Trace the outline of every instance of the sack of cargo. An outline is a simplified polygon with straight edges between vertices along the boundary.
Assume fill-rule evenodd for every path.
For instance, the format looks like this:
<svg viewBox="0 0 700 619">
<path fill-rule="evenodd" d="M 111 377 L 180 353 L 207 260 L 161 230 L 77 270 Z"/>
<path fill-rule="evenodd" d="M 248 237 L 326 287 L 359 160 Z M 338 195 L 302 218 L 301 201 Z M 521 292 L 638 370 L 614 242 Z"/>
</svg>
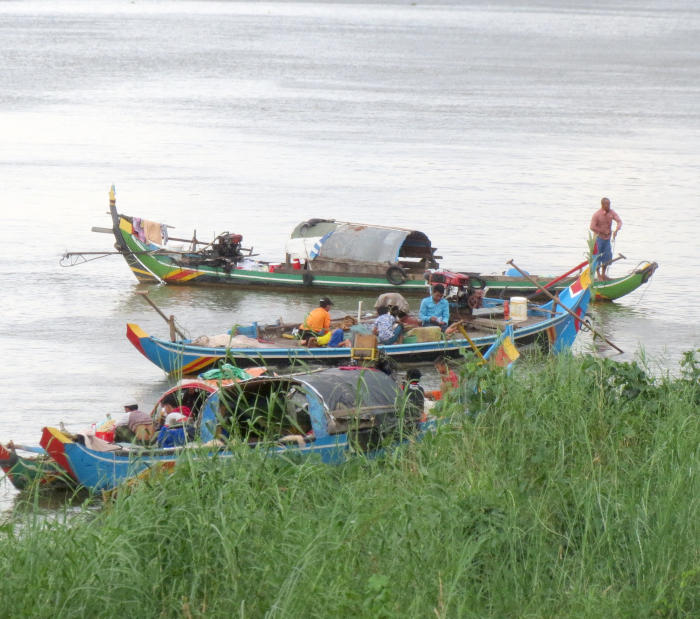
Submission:
<svg viewBox="0 0 700 619">
<path fill-rule="evenodd" d="M 410 337 L 411 341 L 420 342 L 432 342 L 442 340 L 442 332 L 439 326 L 428 326 L 426 327 L 416 327 L 407 332 L 404 341 Z"/>
</svg>

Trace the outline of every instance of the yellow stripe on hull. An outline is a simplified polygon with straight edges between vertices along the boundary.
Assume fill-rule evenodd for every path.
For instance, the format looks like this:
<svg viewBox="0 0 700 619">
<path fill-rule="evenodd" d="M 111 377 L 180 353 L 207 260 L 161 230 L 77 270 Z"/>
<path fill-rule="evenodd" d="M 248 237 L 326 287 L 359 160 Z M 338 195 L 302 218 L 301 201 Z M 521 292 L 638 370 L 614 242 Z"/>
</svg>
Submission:
<svg viewBox="0 0 700 619">
<path fill-rule="evenodd" d="M 166 281 L 171 281 L 184 282 L 192 280 L 204 274 L 203 273 L 189 270 L 180 269 L 176 269 L 169 272 L 162 277 Z"/>
<path fill-rule="evenodd" d="M 140 274 L 145 276 L 150 280 L 158 279 L 151 273 L 151 272 L 147 270 L 134 267 L 130 267 L 132 271 L 133 272 L 138 275 Z"/>
<path fill-rule="evenodd" d="M 184 366 L 183 366 L 181 370 L 183 374 L 192 374 L 210 365 L 211 365 L 212 361 L 211 357 L 200 357 L 200 358 Z"/>
</svg>

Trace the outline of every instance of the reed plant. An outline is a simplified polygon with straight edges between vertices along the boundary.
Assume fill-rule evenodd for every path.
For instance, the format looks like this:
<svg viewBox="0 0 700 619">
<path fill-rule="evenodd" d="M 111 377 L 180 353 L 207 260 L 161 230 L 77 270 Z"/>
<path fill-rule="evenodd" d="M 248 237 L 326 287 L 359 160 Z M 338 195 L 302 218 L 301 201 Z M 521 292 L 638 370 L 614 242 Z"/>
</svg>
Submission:
<svg viewBox="0 0 700 619">
<path fill-rule="evenodd" d="M 695 616 L 700 612 L 700 565 L 698 549 L 698 413 L 700 370 L 691 352 L 679 377 L 652 378 L 639 364 L 563 356 L 519 369 L 512 376 L 483 370 L 469 361 L 462 369 L 462 388 L 440 406 L 447 421 L 421 441 L 405 444 L 375 459 L 358 457 L 338 466 L 271 456 L 242 448 L 235 459 L 183 460 L 171 475 L 149 479 L 118 495 L 97 510 L 87 505 L 75 515 L 49 521 L 31 511 L 3 524 L 0 551 L 6 574 L 0 579 L 1 615 L 45 617 L 105 616 L 226 617 L 384 617 L 557 616 L 592 617 Z"/>
</svg>

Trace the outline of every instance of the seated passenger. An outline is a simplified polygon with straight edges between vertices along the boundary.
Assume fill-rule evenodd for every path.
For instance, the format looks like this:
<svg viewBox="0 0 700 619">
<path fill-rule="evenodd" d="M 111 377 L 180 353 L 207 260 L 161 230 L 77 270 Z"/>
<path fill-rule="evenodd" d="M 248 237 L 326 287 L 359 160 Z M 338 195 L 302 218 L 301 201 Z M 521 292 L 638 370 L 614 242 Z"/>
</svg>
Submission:
<svg viewBox="0 0 700 619">
<path fill-rule="evenodd" d="M 161 401 L 162 407 L 159 417 L 160 417 L 159 421 L 161 425 L 169 414 L 174 413 L 178 413 L 189 419 L 191 415 L 191 409 L 185 405 L 179 405 L 174 395 L 170 394 Z"/>
<path fill-rule="evenodd" d="M 337 328 L 330 333 L 327 344 L 328 347 L 351 347 L 351 341 L 345 337 L 345 331 L 341 328 Z M 322 338 L 318 338 L 318 342 L 321 343 Z"/>
<path fill-rule="evenodd" d="M 419 312 L 419 316 L 422 326 L 439 326 L 443 332 L 448 326 L 450 314 L 448 301 L 444 297 L 445 289 L 442 284 L 437 284 L 433 286 L 431 296 L 424 298 L 421 303 Z"/>
<path fill-rule="evenodd" d="M 124 414 L 117 418 L 116 421 L 114 430 L 115 434 L 114 439 L 115 442 L 131 442 L 133 438 L 133 434 L 128 425 L 129 417 L 131 412 L 138 410 L 138 404 L 130 404 L 128 405 L 124 405 Z"/>
<path fill-rule="evenodd" d="M 156 442 L 159 447 L 174 447 L 183 445 L 194 438 L 194 428 L 190 424 L 186 423 L 186 418 L 180 413 L 169 413 L 164 423 L 158 432 Z"/>
<path fill-rule="evenodd" d="M 149 444 L 153 438 L 154 432 L 153 422 L 150 414 L 143 412 L 137 408 L 130 411 L 128 422 L 128 426 L 129 430 L 133 435 L 134 442 L 142 444 Z"/>
<path fill-rule="evenodd" d="M 124 419 L 118 420 L 115 429 L 115 442 L 135 442 L 143 444 L 148 444 L 152 439 L 154 432 L 153 422 L 150 414 L 140 411 L 137 404 L 124 405 L 125 412 L 129 415 Z"/>
<path fill-rule="evenodd" d="M 319 302 L 319 307 L 309 312 L 304 321 L 299 327 L 299 337 L 303 344 L 308 343 L 309 339 L 313 337 L 317 338 L 327 333 L 330 328 L 330 316 L 329 309 L 333 304 L 331 300 L 327 297 L 322 297 Z"/>
<path fill-rule="evenodd" d="M 373 332 L 377 335 L 379 344 L 393 344 L 400 340 L 403 328 L 401 323 L 397 322 L 396 317 L 390 312 L 388 306 L 381 306 L 376 309 L 378 315 L 374 322 Z"/>
</svg>

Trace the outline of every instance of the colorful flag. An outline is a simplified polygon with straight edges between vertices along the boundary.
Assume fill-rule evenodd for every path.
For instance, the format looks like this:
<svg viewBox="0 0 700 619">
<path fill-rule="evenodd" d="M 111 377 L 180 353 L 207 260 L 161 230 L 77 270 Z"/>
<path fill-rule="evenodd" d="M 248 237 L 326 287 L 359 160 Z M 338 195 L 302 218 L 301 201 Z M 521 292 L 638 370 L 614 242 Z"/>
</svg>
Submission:
<svg viewBox="0 0 700 619">
<path fill-rule="evenodd" d="M 579 294 L 585 290 L 591 287 L 592 283 L 590 271 L 590 267 L 584 270 L 577 279 L 574 283 L 569 286 L 568 290 L 572 298 L 576 297 Z"/>
<path fill-rule="evenodd" d="M 509 324 L 493 345 L 488 349 L 484 355 L 484 359 L 489 361 L 493 365 L 510 369 L 512 363 L 518 359 L 520 354 L 515 345 L 513 337 L 513 327 Z"/>
</svg>

